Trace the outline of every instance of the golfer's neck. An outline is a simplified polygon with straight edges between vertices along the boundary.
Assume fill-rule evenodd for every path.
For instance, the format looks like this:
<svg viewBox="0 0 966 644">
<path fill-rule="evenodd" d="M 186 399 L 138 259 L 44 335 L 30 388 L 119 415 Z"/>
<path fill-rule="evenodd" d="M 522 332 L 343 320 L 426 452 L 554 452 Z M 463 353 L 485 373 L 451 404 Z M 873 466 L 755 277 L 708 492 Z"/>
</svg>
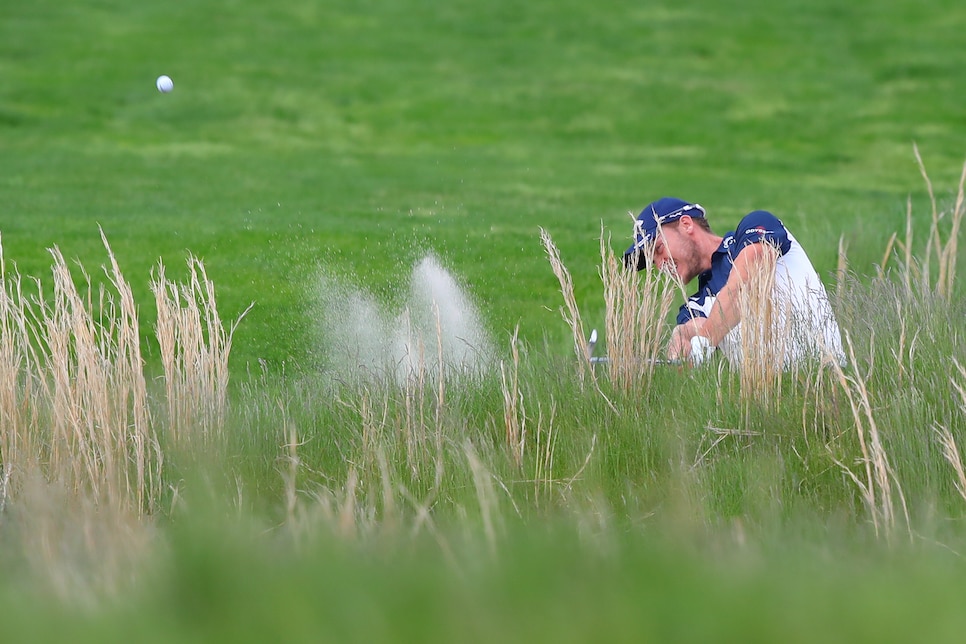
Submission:
<svg viewBox="0 0 966 644">
<path fill-rule="evenodd" d="M 710 233 L 702 237 L 700 243 L 701 256 L 700 274 L 711 269 L 712 265 L 712 258 L 714 253 L 718 248 L 723 240 L 723 237 L 721 237 Z"/>
</svg>

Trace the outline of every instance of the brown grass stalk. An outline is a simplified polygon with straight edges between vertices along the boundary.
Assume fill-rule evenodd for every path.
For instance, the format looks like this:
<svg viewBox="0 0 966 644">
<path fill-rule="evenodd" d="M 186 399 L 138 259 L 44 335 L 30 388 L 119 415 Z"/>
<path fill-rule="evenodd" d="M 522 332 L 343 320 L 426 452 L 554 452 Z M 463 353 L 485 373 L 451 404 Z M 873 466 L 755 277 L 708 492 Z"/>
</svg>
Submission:
<svg viewBox="0 0 966 644">
<path fill-rule="evenodd" d="M 966 162 L 964 164 L 958 186 L 957 195 L 953 210 L 951 214 L 951 222 L 949 236 L 946 243 L 942 248 L 940 259 L 940 279 L 938 289 L 941 296 L 948 299 L 952 297 L 954 281 L 956 273 L 956 265 L 958 253 L 958 235 L 960 231 L 963 217 L 966 212 L 966 195 L 963 190 L 966 186 Z"/>
<path fill-rule="evenodd" d="M 835 295 L 836 309 L 841 310 L 844 293 L 845 284 L 848 277 L 848 262 L 847 255 L 848 245 L 845 240 L 844 236 L 840 236 L 838 246 L 836 272 L 836 284 Z"/>
<path fill-rule="evenodd" d="M 401 429 L 406 445 L 407 462 L 414 478 L 419 479 L 424 475 L 424 471 L 433 463 L 443 448 L 443 429 L 446 405 L 446 368 L 444 353 L 442 324 L 438 304 L 434 301 L 432 305 L 436 335 L 436 361 L 434 366 L 426 357 L 425 343 L 419 334 L 410 329 L 409 337 L 414 338 L 412 349 L 416 351 L 416 357 L 408 360 L 407 373 L 396 372 L 396 381 L 400 383 L 403 397 L 404 417 Z M 434 394 L 435 398 L 429 409 L 429 400 Z M 435 391 L 430 387 L 435 384 Z"/>
<path fill-rule="evenodd" d="M 140 512 L 153 510 L 161 489 L 161 453 L 150 423 L 145 382 L 143 376 L 136 308 L 128 285 L 121 274 L 107 240 L 101 235 L 112 265 L 107 275 L 116 292 L 116 297 L 102 288 L 98 304 L 99 316 L 94 318 L 89 277 L 84 274 L 89 296 L 84 299 L 77 290 L 65 260 L 57 248 L 53 248 L 53 304 L 49 307 L 43 304 L 39 318 L 43 325 L 45 360 L 52 388 L 51 413 L 52 434 L 49 463 L 53 472 L 71 472 L 71 488 L 78 492 L 86 491 L 101 501 Z"/>
<path fill-rule="evenodd" d="M 228 362 L 233 336 L 238 325 L 250 309 L 251 305 L 226 329 L 218 313 L 213 282 L 208 278 L 202 261 L 192 256 L 187 259 L 189 273 L 188 284 L 180 284 L 167 280 L 163 262 L 159 262 L 157 271 L 151 282 L 158 313 L 156 332 L 165 379 L 169 431 L 176 443 L 186 438 L 185 432 L 197 432 L 203 444 L 207 444 L 220 435 L 225 420 L 229 374 Z"/>
<path fill-rule="evenodd" d="M 627 269 L 611 249 L 602 228 L 600 240 L 601 265 L 600 276 L 602 280 L 605 306 L 605 328 L 608 356 L 608 373 L 612 381 L 626 392 L 652 382 L 657 360 L 662 358 L 667 339 L 668 329 L 667 321 L 678 286 L 666 275 L 652 270 L 636 271 Z"/>
<path fill-rule="evenodd" d="M 437 393 L 434 417 L 435 415 L 435 454 L 438 463 L 441 458 L 443 447 L 444 426 L 446 403 L 446 367 L 444 359 L 442 323 L 438 303 L 434 301 L 433 306 L 437 344 L 437 362 L 438 366 Z"/>
<path fill-rule="evenodd" d="M 738 305 L 740 320 L 740 391 L 743 402 L 759 405 L 776 404 L 780 401 L 786 350 L 792 340 L 792 329 L 793 313 L 790 301 L 784 300 L 775 292 L 776 270 L 778 251 L 764 253 L 755 271 L 743 285 L 738 294 Z"/>
<path fill-rule="evenodd" d="M 946 427 L 938 425 L 934 428 L 938 436 L 940 443 L 943 449 L 943 456 L 953 467 L 956 477 L 955 485 L 956 489 L 962 498 L 966 501 L 966 468 L 963 463 L 958 447 L 950 430 Z"/>
<path fill-rule="evenodd" d="M 36 279 L 36 293 L 26 293 L 19 273 L 7 270 L 0 244 L 0 483 L 2 512 L 16 513 L 16 538 L 22 540 L 29 558 L 63 593 L 86 593 L 87 589 L 120 590 L 117 579 L 131 577 L 131 558 L 139 553 L 148 533 L 144 516 L 159 510 L 164 459 L 144 373 L 138 311 L 132 291 L 102 230 L 101 238 L 109 260 L 104 269 L 106 282 L 95 288 L 81 265 L 73 272 L 57 246 L 49 249 L 53 261 L 48 293 Z M 178 307 L 160 308 L 162 340 L 170 374 L 172 356 L 183 361 L 173 363 L 183 378 L 168 389 L 170 410 L 210 404 L 182 396 L 187 392 L 206 391 L 214 394 L 214 410 L 223 410 L 231 334 L 223 331 L 214 306 L 214 291 L 200 264 L 194 265 L 195 282 L 185 288 L 163 280 L 165 293 L 199 293 L 200 307 L 187 313 Z M 192 355 L 183 350 L 184 338 L 194 339 Z"/>
<path fill-rule="evenodd" d="M 555 482 L 553 473 L 554 469 L 554 457 L 557 435 L 554 425 L 554 420 L 556 413 L 556 403 L 551 395 L 550 408 L 544 430 L 544 416 L 542 408 L 538 402 L 538 410 L 537 427 L 535 433 L 535 450 L 536 454 L 534 478 L 534 497 L 539 507 L 542 499 L 550 500 L 553 486 Z"/>
<path fill-rule="evenodd" d="M 2 244 L 0 242 L 0 461 L 3 465 L 4 501 L 19 488 L 19 471 L 35 458 L 34 449 L 42 439 L 36 435 L 43 411 L 42 406 L 32 403 L 37 396 L 45 400 L 50 395 L 43 377 L 43 363 L 38 353 L 36 336 L 39 325 L 36 320 L 34 311 L 29 308 L 22 287 L 22 281 L 18 272 L 8 273 L 5 268 Z"/>
<path fill-rule="evenodd" d="M 95 319 L 89 278 L 87 298 L 80 296 L 61 252 L 53 247 L 53 293 L 49 303 L 40 291 L 37 296 L 24 296 L 20 275 L 2 272 L 0 292 L 0 411 L 3 423 L 0 433 L 0 451 L 9 493 L 18 491 L 22 478 L 38 468 L 46 473 L 47 480 L 60 480 L 72 494 L 89 495 L 98 502 L 138 513 L 152 510 L 160 492 L 160 454 L 151 427 L 141 360 L 136 311 L 129 286 L 123 278 L 107 242 L 102 238 L 112 264 L 108 276 L 115 294 L 101 290 Z"/>
<path fill-rule="evenodd" d="M 912 296 L 914 283 L 919 283 L 924 291 L 933 290 L 941 298 L 948 299 L 953 296 L 958 250 L 958 238 L 963 217 L 966 213 L 966 196 L 963 191 L 966 186 L 966 164 L 964 164 L 958 186 L 957 195 L 952 211 L 946 212 L 939 209 L 933 186 L 919 152 L 918 147 L 914 145 L 914 152 L 920 172 L 926 184 L 930 201 L 931 211 L 929 234 L 925 245 L 923 259 L 915 260 L 913 248 L 912 205 L 911 198 L 907 201 L 906 236 L 904 241 L 895 241 L 895 234 L 891 239 L 883 260 L 883 268 L 879 270 L 882 277 L 893 242 L 903 251 L 901 278 L 908 294 Z M 944 239 L 942 221 L 948 216 L 949 221 L 948 230 Z M 935 283 L 932 282 L 932 266 L 933 256 L 937 264 L 936 269 Z"/>
<path fill-rule="evenodd" d="M 956 474 L 956 488 L 960 495 L 966 500 L 966 471 L 958 447 L 950 430 L 946 427 L 937 425 L 934 429 L 938 434 L 944 457 L 953 467 Z M 952 379 L 952 383 L 960 396 L 961 402 L 961 409 L 966 413 L 966 386 Z M 966 380 L 966 369 L 957 360 L 953 360 L 961 379 Z"/>
<path fill-rule="evenodd" d="M 922 176 L 926 184 L 931 206 L 931 220 L 929 238 L 925 250 L 925 256 L 923 265 L 926 270 L 930 266 L 932 253 L 934 248 L 938 257 L 942 255 L 942 245 L 938 235 L 939 214 L 936 200 L 932 184 L 920 155 L 917 144 L 913 143 L 913 149 L 916 160 Z M 928 269 L 925 272 L 925 278 L 928 284 Z"/>
<path fill-rule="evenodd" d="M 498 553 L 497 548 L 497 522 L 499 518 L 499 506 L 494 486 L 492 474 L 488 471 L 479 457 L 473 444 L 468 440 L 463 444 L 463 450 L 471 471 L 479 505 L 486 541 L 491 558 L 495 559 Z"/>
<path fill-rule="evenodd" d="M 833 458 L 842 470 L 859 488 L 864 502 L 870 514 L 877 537 L 883 531 L 888 537 L 893 534 L 897 521 L 894 496 L 898 498 L 905 522 L 911 538 L 911 526 L 905 496 L 887 455 L 873 412 L 871 396 L 866 384 L 869 375 L 862 376 L 858 371 L 854 348 L 850 338 L 846 332 L 845 339 L 852 372 L 848 374 L 837 361 L 830 361 L 830 365 L 849 403 L 861 454 L 857 461 L 863 467 L 864 475 L 858 475 L 847 465 Z"/>
<path fill-rule="evenodd" d="M 559 251 L 546 229 L 540 228 L 541 240 L 547 253 L 551 267 L 560 284 L 565 305 L 565 309 L 561 309 L 561 314 L 571 330 L 573 335 L 575 353 L 579 357 L 578 367 L 581 378 L 587 375 L 593 376 L 593 371 L 590 367 L 586 354 L 586 336 L 574 293 L 573 281 L 569 272 L 561 259 Z"/>
<path fill-rule="evenodd" d="M 507 368 L 504 362 L 500 361 L 501 379 L 501 387 L 504 403 L 504 420 L 506 444 L 514 464 L 520 469 L 523 461 L 526 427 L 526 417 L 522 392 L 519 387 L 519 369 L 518 328 L 516 328 L 511 339 L 512 366 L 508 377 Z"/>
<path fill-rule="evenodd" d="M 402 432 L 406 440 L 407 462 L 414 478 L 419 478 L 421 472 L 427 434 L 425 415 L 425 390 L 428 373 L 428 368 L 425 356 L 425 347 L 422 339 L 416 339 L 415 343 L 419 358 L 411 362 L 407 376 L 402 381 L 402 391 L 404 407 L 404 415 Z M 414 337 L 411 331 L 409 337 Z"/>
<path fill-rule="evenodd" d="M 110 317 L 110 324 L 117 333 L 110 336 L 116 339 L 114 348 L 117 367 L 111 374 L 111 387 L 117 392 L 115 401 L 130 410 L 133 431 L 127 432 L 132 443 L 136 477 L 135 488 L 138 492 L 138 507 L 147 507 L 148 501 L 159 498 L 162 487 L 161 468 L 163 457 L 159 443 L 151 425 L 146 383 L 144 376 L 144 363 L 140 350 L 140 329 L 137 308 L 131 288 L 124 278 L 106 237 L 101 229 L 101 238 L 110 262 L 110 268 L 106 270 L 107 276 L 119 298 L 116 314 Z"/>
</svg>

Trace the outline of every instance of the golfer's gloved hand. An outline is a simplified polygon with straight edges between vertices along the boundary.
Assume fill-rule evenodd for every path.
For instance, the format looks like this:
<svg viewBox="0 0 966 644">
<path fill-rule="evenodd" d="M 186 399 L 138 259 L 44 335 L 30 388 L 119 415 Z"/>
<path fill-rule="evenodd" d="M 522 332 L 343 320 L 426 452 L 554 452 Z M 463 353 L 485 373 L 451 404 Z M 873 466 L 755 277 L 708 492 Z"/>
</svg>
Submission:
<svg viewBox="0 0 966 644">
<path fill-rule="evenodd" d="M 690 343 L 691 345 L 690 360 L 693 366 L 697 367 L 703 364 L 709 360 L 715 351 L 715 347 L 711 345 L 710 341 L 707 337 L 696 335 L 691 338 Z"/>
</svg>

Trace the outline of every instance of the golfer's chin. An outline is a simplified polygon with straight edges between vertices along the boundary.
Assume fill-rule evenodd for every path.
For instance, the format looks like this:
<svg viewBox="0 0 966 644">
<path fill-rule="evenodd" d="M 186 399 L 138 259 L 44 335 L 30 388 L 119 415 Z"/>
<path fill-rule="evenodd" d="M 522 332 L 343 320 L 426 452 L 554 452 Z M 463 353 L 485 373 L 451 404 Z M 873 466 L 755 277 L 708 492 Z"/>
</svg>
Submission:
<svg viewBox="0 0 966 644">
<path fill-rule="evenodd" d="M 673 268 L 661 271 L 683 288 L 691 282 L 696 276 L 696 274 L 686 273 L 681 272 L 676 265 Z"/>
<path fill-rule="evenodd" d="M 681 279 L 678 269 L 677 265 L 672 263 L 666 263 L 660 268 L 660 272 L 675 280 Z"/>
</svg>

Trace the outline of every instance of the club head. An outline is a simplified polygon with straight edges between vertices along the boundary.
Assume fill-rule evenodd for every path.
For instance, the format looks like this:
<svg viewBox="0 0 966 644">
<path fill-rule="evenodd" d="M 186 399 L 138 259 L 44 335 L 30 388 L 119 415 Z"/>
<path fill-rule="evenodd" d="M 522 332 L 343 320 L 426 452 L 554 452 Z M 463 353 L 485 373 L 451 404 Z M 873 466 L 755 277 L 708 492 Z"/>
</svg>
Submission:
<svg viewBox="0 0 966 644">
<path fill-rule="evenodd" d="M 593 329 L 589 337 L 587 348 L 587 354 L 589 358 L 593 361 L 593 355 L 598 336 L 597 334 L 597 330 Z"/>
<path fill-rule="evenodd" d="M 641 361 L 647 364 L 659 366 L 662 365 L 669 365 L 678 366 L 683 364 L 680 360 L 656 359 L 645 358 Z M 610 363 L 610 358 L 607 356 L 592 356 L 590 359 L 591 364 L 597 365 L 598 364 L 606 364 Z"/>
<path fill-rule="evenodd" d="M 589 361 L 593 365 L 602 364 L 606 364 L 610 362 L 609 356 L 593 356 L 598 337 L 597 329 L 593 329 L 590 334 L 587 345 L 587 353 Z M 681 360 L 655 359 L 644 359 L 645 362 L 652 365 L 681 365 Z"/>
</svg>

